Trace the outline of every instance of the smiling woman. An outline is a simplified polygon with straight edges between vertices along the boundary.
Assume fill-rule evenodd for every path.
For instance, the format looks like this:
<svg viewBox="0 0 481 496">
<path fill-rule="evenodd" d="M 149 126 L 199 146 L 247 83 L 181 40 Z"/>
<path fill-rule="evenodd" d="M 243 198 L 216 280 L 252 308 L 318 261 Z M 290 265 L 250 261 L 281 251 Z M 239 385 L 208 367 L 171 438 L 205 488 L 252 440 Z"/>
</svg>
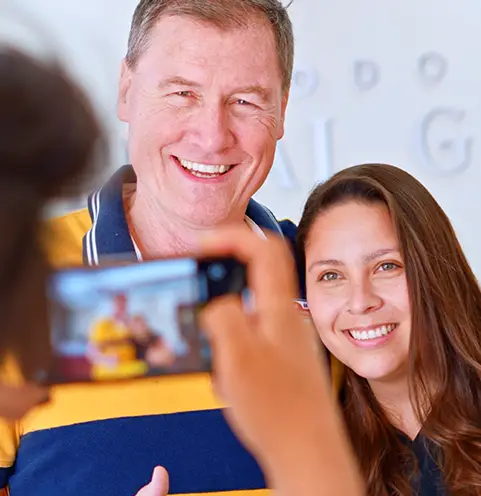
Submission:
<svg viewBox="0 0 481 496">
<path fill-rule="evenodd" d="M 334 206 L 324 215 L 320 215 L 313 226 L 306 249 L 308 256 L 314 260 L 308 267 L 308 279 L 313 283 L 309 288 L 309 302 L 311 311 L 327 347 L 343 362 L 360 376 L 373 381 L 397 375 L 404 368 L 408 353 L 410 330 L 410 307 L 403 261 L 398 245 L 397 235 L 386 207 L 379 203 L 372 205 L 351 201 Z M 369 355 L 359 351 L 370 349 Z M 313 256 L 322 256 L 320 261 Z"/>
<path fill-rule="evenodd" d="M 315 189 L 307 201 L 298 232 L 299 255 L 306 268 L 307 299 L 314 322 L 322 340 L 333 356 L 346 366 L 342 403 L 351 438 L 368 484 L 368 494 L 382 495 L 439 494 L 473 495 L 481 491 L 481 455 L 479 449 L 481 434 L 481 342 L 479 335 L 481 316 L 481 291 L 465 258 L 448 218 L 427 190 L 409 174 L 393 166 L 380 164 L 365 164 L 343 170 Z"/>
</svg>

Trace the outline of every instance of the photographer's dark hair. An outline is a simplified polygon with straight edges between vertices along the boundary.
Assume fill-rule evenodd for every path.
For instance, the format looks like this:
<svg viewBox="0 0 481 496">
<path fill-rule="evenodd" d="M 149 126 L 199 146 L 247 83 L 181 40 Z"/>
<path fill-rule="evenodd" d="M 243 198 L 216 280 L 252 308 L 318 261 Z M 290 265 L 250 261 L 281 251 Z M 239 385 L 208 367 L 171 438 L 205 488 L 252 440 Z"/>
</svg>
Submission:
<svg viewBox="0 0 481 496">
<path fill-rule="evenodd" d="M 25 377 L 29 378 L 40 362 L 48 358 L 48 322 L 47 299 L 45 290 L 49 269 L 42 247 L 42 220 L 45 210 L 51 200 L 79 193 L 88 174 L 92 174 L 97 153 L 105 152 L 101 128 L 88 101 L 82 92 L 55 63 L 42 62 L 9 47 L 0 48 L 0 287 L 0 314 L 1 318 L 0 351 L 3 358 L 9 351 L 17 357 Z"/>
</svg>

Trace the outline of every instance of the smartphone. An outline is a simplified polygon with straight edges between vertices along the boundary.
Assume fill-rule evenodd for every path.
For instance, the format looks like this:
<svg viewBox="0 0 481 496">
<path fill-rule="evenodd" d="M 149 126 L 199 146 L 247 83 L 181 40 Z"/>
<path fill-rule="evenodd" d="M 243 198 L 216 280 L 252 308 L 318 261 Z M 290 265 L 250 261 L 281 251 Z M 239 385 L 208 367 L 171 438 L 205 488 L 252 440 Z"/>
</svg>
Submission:
<svg viewBox="0 0 481 496">
<path fill-rule="evenodd" d="M 115 381 L 133 378 L 211 371 L 211 355 L 209 346 L 198 325 L 198 311 L 215 297 L 227 294 L 247 295 L 246 268 L 234 259 L 228 258 L 205 259 L 175 258 L 142 262 L 137 264 L 73 268 L 54 272 L 50 278 L 48 292 L 50 302 L 52 359 L 49 367 L 36 373 L 37 382 L 49 385 L 79 382 Z"/>
</svg>

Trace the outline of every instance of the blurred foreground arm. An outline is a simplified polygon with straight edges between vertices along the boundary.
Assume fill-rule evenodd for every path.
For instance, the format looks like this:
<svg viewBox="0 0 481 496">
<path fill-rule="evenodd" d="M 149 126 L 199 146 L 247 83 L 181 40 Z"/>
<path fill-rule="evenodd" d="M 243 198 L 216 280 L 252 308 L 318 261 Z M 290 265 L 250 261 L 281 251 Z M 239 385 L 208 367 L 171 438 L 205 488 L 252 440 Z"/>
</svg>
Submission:
<svg viewBox="0 0 481 496">
<path fill-rule="evenodd" d="M 245 313 L 240 298 L 231 296 L 222 298 L 209 304 L 202 314 L 202 326 L 208 335 L 213 351 L 216 389 L 229 406 L 225 413 L 228 421 L 241 440 L 257 459 L 271 486 L 282 496 L 338 495 L 355 496 L 364 494 L 363 485 L 332 394 L 327 372 L 318 351 L 316 338 L 304 324 L 292 301 L 295 296 L 295 281 L 292 257 L 282 241 L 271 237 L 265 240 L 243 228 L 227 228 L 211 236 L 204 244 L 205 254 L 233 256 L 248 265 L 248 283 L 255 296 L 255 313 Z"/>
</svg>

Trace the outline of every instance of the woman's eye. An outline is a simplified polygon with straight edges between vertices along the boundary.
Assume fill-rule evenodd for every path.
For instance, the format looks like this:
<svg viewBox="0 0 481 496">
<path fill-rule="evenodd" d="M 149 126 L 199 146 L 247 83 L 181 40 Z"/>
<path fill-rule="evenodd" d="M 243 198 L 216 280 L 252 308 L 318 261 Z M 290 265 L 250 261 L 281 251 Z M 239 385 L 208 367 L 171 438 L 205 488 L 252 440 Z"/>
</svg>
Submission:
<svg viewBox="0 0 481 496">
<path fill-rule="evenodd" d="M 384 271 L 388 271 L 393 270 L 400 267 L 396 264 L 391 262 L 388 262 L 384 263 L 379 266 L 379 270 Z"/>
<path fill-rule="evenodd" d="M 337 273 L 329 272 L 324 274 L 323 274 L 320 279 L 322 281 L 324 281 L 328 282 L 337 280 L 339 276 Z"/>
</svg>

